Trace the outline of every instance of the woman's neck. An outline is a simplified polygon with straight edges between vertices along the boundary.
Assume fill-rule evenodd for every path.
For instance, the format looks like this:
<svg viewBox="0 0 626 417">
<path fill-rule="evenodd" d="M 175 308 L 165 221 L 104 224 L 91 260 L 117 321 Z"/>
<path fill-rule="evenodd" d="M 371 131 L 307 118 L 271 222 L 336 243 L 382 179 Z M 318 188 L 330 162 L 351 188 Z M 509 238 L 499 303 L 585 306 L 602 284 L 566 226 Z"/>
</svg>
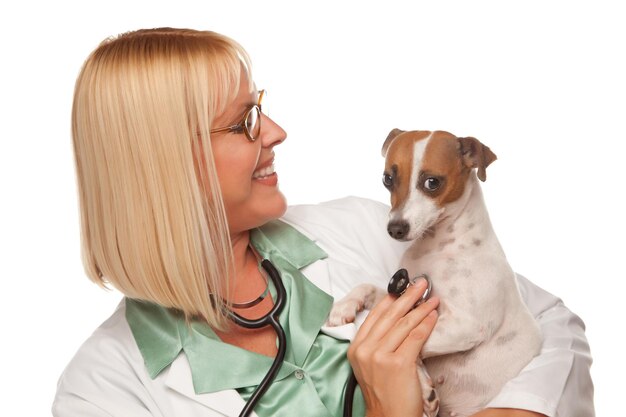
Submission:
<svg viewBox="0 0 626 417">
<path fill-rule="evenodd" d="M 258 268 L 258 260 L 250 245 L 250 235 L 247 231 L 237 235 L 231 235 L 231 239 L 234 259 L 234 269 L 233 279 L 230 283 L 230 300 L 236 303 L 247 302 L 256 298 L 263 292 L 267 284 Z M 276 354 L 276 336 L 272 328 L 268 326 L 260 329 L 245 329 L 232 323 L 226 331 L 216 331 L 216 333 L 224 342 L 271 357 Z M 260 303 L 250 308 L 235 310 L 239 314 L 249 318 L 263 316 L 271 310 L 273 302 L 269 293 Z"/>
<path fill-rule="evenodd" d="M 250 260 L 251 249 L 250 248 L 250 235 L 249 231 L 245 231 L 231 236 L 231 242 L 233 253 L 234 266 L 235 270 L 233 271 L 236 277 L 244 271 L 246 270 L 246 266 Z"/>
</svg>

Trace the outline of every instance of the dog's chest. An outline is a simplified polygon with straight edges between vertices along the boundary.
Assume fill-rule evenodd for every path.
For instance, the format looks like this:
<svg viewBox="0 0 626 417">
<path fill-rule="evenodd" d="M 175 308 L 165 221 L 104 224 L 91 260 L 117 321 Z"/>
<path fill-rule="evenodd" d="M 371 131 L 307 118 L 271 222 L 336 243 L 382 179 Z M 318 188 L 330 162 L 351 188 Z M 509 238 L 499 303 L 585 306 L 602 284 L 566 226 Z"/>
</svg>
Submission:
<svg viewBox="0 0 626 417">
<path fill-rule="evenodd" d="M 404 256 L 401 266 L 409 271 L 409 276 L 413 277 L 425 274 L 432 280 L 435 294 L 447 302 L 462 303 L 469 305 L 476 303 L 474 290 L 485 278 L 483 271 L 485 267 L 482 261 L 486 258 L 484 250 L 489 243 L 484 237 L 471 236 L 467 234 L 457 235 L 450 233 L 446 233 L 442 236 L 435 235 L 435 238 L 428 238 L 410 248 Z"/>
</svg>

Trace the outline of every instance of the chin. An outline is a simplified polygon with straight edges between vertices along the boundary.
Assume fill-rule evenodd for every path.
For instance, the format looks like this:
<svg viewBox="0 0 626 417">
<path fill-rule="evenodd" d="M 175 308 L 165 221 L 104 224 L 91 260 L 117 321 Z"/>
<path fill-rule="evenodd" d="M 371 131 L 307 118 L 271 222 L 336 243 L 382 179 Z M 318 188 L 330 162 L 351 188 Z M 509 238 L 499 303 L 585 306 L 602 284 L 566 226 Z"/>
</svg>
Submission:
<svg viewBox="0 0 626 417">
<path fill-rule="evenodd" d="M 260 202 L 256 205 L 257 209 L 256 211 L 261 224 L 260 225 L 267 223 L 267 222 L 281 218 L 286 212 L 288 207 L 286 199 L 282 193 L 278 191 L 277 195 L 271 197 Z"/>
<path fill-rule="evenodd" d="M 287 201 L 284 195 L 279 190 L 279 195 L 275 204 L 276 204 L 276 215 L 275 219 L 277 219 L 283 216 L 287 210 L 288 206 Z"/>
</svg>

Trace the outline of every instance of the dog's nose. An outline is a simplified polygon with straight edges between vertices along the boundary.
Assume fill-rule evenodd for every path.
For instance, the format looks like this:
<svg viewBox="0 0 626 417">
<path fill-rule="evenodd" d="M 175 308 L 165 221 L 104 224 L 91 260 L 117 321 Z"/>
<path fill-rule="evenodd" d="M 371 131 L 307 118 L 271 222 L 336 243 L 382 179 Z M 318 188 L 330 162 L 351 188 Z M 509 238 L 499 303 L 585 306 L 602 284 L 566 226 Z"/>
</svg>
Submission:
<svg viewBox="0 0 626 417">
<path fill-rule="evenodd" d="M 388 223 L 388 232 L 391 237 L 395 239 L 400 239 L 404 238 L 407 234 L 409 230 L 409 224 L 404 221 L 396 221 Z"/>
</svg>

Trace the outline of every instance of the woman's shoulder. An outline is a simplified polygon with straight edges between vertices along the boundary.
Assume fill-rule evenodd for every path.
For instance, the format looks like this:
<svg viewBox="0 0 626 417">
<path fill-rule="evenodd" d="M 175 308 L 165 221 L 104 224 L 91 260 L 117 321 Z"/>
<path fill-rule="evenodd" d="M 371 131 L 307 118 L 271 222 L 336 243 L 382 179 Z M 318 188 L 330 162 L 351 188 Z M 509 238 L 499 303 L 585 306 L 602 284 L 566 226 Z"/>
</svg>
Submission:
<svg viewBox="0 0 626 417">
<path fill-rule="evenodd" d="M 135 399 L 125 405 L 131 407 L 138 405 L 135 393 L 141 392 L 145 382 L 148 378 L 141 355 L 136 345 L 125 317 L 125 304 L 123 299 L 112 315 L 96 329 L 93 333 L 80 347 L 59 378 L 53 409 L 53 415 L 79 415 L 78 410 L 88 410 L 95 409 L 106 410 L 116 406 L 114 402 L 118 400 L 120 405 L 134 395 Z"/>
<path fill-rule="evenodd" d="M 90 368 L 104 360 L 108 362 L 113 361 L 126 361 L 139 353 L 138 351 L 128 324 L 125 317 L 125 298 L 119 304 L 111 316 L 103 322 L 81 346 L 68 366 L 68 369 L 80 368 L 83 365 L 88 364 Z"/>
</svg>

